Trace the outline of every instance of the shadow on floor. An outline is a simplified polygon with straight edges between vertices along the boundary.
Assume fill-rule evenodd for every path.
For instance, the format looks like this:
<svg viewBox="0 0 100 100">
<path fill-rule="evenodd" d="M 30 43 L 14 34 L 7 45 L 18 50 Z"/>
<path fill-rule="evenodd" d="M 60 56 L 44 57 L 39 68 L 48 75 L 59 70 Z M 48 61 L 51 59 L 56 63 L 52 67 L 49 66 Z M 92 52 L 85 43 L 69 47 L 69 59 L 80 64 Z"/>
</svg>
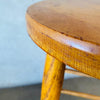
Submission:
<svg viewBox="0 0 100 100">
<path fill-rule="evenodd" d="M 40 96 L 41 84 L 36 85 L 27 86 L 12 88 L 4 89 L 0 89 L 0 100 L 40 100 Z M 77 78 L 69 79 L 64 81 L 63 88 L 66 89 L 72 90 L 80 92 L 84 92 L 97 95 L 100 96 L 100 80 L 90 78 L 86 78 L 82 77 L 81 78 Z M 64 100 L 87 100 L 89 99 L 85 99 L 71 96 L 67 95 L 61 95 L 61 98 L 59 99 Z"/>
</svg>

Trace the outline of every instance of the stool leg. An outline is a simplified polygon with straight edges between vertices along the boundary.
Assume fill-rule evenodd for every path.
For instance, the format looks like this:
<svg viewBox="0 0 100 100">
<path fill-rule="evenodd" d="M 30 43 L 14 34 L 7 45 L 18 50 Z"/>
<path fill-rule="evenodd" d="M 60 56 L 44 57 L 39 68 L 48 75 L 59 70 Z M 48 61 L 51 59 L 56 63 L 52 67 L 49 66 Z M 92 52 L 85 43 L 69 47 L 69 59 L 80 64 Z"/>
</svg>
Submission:
<svg viewBox="0 0 100 100">
<path fill-rule="evenodd" d="M 45 67 L 44 72 L 42 84 L 41 99 L 42 100 L 59 100 L 62 87 L 64 76 L 65 64 L 59 61 L 51 56 L 47 54 L 46 59 Z"/>
</svg>

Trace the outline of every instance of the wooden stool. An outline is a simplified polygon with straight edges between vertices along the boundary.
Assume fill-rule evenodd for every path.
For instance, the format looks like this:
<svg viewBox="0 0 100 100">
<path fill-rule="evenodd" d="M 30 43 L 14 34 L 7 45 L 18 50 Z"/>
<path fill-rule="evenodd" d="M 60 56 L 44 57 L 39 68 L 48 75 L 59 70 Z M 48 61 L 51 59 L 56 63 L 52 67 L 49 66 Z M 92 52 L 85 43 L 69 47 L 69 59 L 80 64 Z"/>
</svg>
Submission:
<svg viewBox="0 0 100 100">
<path fill-rule="evenodd" d="M 40 2 L 33 5 L 28 8 L 26 16 L 27 22 L 27 26 L 28 32 L 33 41 L 41 48 L 47 53 L 46 61 L 45 66 L 42 85 L 41 100 L 59 100 L 60 94 L 61 92 L 67 94 L 73 95 L 95 100 L 100 100 L 100 96 L 96 96 L 88 94 L 71 91 L 62 89 L 63 80 L 64 76 L 64 71 L 67 72 L 85 76 L 92 77 L 99 79 L 100 79 L 100 0 L 47 0 Z M 68 70 L 70 69 L 65 69 L 65 64 L 70 66 L 79 71 Z"/>
</svg>

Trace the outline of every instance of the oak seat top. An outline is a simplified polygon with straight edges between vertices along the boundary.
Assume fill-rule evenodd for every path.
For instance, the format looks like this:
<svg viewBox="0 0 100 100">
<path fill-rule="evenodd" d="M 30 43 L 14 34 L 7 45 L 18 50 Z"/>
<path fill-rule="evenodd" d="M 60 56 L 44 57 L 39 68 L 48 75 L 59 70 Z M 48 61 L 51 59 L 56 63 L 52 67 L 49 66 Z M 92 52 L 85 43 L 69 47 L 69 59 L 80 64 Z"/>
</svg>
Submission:
<svg viewBox="0 0 100 100">
<path fill-rule="evenodd" d="M 41 24 L 47 26 L 49 28 L 58 32 L 60 32 L 68 36 L 79 39 L 83 41 L 86 41 L 94 43 L 98 45 L 100 45 L 100 0 L 46 0 L 44 1 L 43 1 L 34 5 L 33 7 L 33 5 L 28 9 L 27 13 L 35 20 Z"/>
<path fill-rule="evenodd" d="M 35 43 L 48 54 L 54 57 L 67 65 L 68 65 L 76 69 L 93 77 L 100 79 L 100 0 L 46 0 L 35 4 L 29 7 L 26 14 L 27 25 L 27 29 L 30 36 Z"/>
</svg>

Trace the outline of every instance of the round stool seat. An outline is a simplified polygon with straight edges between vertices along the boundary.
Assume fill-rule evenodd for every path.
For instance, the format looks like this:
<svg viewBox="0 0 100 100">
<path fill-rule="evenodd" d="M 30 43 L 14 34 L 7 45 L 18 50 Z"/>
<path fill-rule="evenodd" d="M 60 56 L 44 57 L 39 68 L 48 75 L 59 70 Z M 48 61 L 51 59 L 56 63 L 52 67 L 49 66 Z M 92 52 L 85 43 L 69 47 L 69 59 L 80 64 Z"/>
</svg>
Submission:
<svg viewBox="0 0 100 100">
<path fill-rule="evenodd" d="M 28 32 L 33 41 L 41 48 L 46 52 L 57 59 L 66 64 L 84 73 L 96 78 L 100 79 L 100 0 L 47 0 L 35 4 L 29 7 L 27 11 L 26 17 L 27 21 L 27 26 Z"/>
</svg>

